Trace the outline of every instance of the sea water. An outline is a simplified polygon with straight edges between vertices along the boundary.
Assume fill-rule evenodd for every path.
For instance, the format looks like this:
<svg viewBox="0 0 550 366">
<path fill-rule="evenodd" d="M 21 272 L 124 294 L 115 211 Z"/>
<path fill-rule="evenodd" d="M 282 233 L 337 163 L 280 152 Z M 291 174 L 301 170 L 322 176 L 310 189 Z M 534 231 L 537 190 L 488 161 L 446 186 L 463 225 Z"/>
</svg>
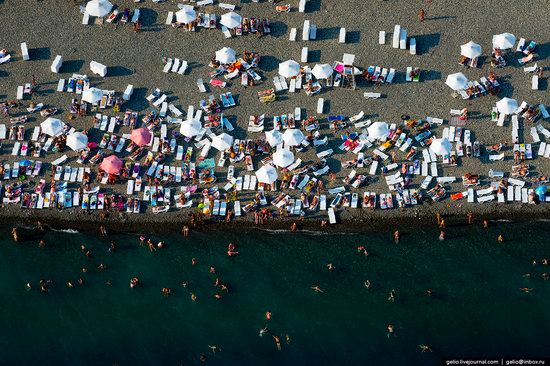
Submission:
<svg viewBox="0 0 550 366">
<path fill-rule="evenodd" d="M 43 237 L 47 247 L 38 248 L 39 237 L 28 238 L 17 244 L 12 241 L 8 228 L 2 229 L 0 248 L 0 365 L 9 365 L 275 365 L 438 365 L 446 357 L 542 357 L 550 354 L 550 282 L 541 277 L 550 267 L 539 264 L 542 258 L 550 258 L 549 230 L 547 223 L 526 223 L 492 222 L 488 230 L 478 224 L 448 227 L 446 240 L 438 241 L 439 230 L 428 227 L 400 227 L 401 241 L 394 243 L 393 230 L 355 234 L 323 234 L 257 231 L 225 232 L 192 232 L 188 238 L 173 234 L 150 236 L 153 242 L 165 241 L 167 247 L 153 252 L 140 244 L 139 234 L 114 234 L 107 238 L 99 238 L 96 234 L 47 230 Z M 48 293 L 40 291 L 39 279 L 51 279 L 53 283 Z M 237 256 L 227 257 L 228 242 L 236 244 Z M 216 278 L 229 287 L 229 293 L 213 286 Z M 141 283 L 132 290 L 129 285 L 131 277 L 139 277 Z M 421 353 L 419 344 L 429 345 L 434 352 Z M 281 351 L 275 346 L 274 335 L 281 339 Z M 162 288 L 171 288 L 171 295 L 163 297 Z M 388 336 L 388 324 L 394 325 L 395 334 Z M 390 290 L 395 290 L 395 301 L 388 301 Z M 88 258 L 81 249 L 82 244 L 92 253 Z M 501 233 L 506 241 L 500 245 L 496 239 Z M 116 250 L 109 253 L 110 241 L 115 242 Z M 367 279 L 373 284 L 369 291 L 363 284 Z M 370 256 L 356 249 L 364 245 Z M 214 354 L 208 346 L 217 346 L 220 350 Z M 322 294 L 311 290 L 315 286 L 322 288 Z M 522 292 L 519 288 L 531 288 L 530 294 Z M 270 321 L 266 319 L 266 311 L 273 313 Z M 330 262 L 336 267 L 331 271 L 326 267 Z M 265 326 L 268 330 L 262 337 L 259 333 Z M 195 303 L 191 299 L 191 292 L 197 296 Z"/>
</svg>

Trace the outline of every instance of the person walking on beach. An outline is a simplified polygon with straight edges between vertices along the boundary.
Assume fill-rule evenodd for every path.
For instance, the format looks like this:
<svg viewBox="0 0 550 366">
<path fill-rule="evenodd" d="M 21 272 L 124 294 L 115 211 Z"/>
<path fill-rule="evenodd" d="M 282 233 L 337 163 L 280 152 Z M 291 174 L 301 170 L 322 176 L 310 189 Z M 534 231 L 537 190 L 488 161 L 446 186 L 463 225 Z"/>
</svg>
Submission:
<svg viewBox="0 0 550 366">
<path fill-rule="evenodd" d="M 186 225 L 184 225 L 181 231 L 183 236 L 186 237 L 190 236 L 189 235 L 189 227 Z"/>
<path fill-rule="evenodd" d="M 420 9 L 419 13 L 418 14 L 419 19 L 422 24 L 424 22 L 426 13 L 424 9 Z"/>
<path fill-rule="evenodd" d="M 441 221 L 441 215 L 438 211 L 436 214 L 437 225 L 440 225 Z"/>
</svg>

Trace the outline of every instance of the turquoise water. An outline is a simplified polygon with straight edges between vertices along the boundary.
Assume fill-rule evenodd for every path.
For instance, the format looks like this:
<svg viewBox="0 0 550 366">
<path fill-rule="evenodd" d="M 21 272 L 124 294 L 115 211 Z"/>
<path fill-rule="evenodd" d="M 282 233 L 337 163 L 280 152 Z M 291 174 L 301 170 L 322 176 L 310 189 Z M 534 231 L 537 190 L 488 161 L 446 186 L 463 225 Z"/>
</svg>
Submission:
<svg viewBox="0 0 550 366">
<path fill-rule="evenodd" d="M 548 356 L 550 282 L 541 278 L 542 272 L 550 272 L 550 266 L 532 265 L 532 259 L 550 258 L 549 228 L 546 223 L 514 224 L 493 222 L 488 230 L 478 225 L 447 227 L 447 240 L 439 242 L 436 228 L 402 227 L 400 244 L 393 243 L 391 231 L 367 234 L 323 235 L 260 232 L 220 233 L 193 233 L 188 239 L 178 235 L 152 236 L 153 241 L 166 240 L 167 248 L 151 253 L 146 246 L 140 248 L 138 235 L 118 234 L 104 240 L 94 235 L 47 231 L 44 237 L 46 248 L 38 249 L 38 237 L 15 245 L 5 228 L 0 250 L 0 292 L 2 296 L 2 311 L 0 317 L 0 364 L 81 365 L 197 365 L 202 352 L 207 357 L 206 364 L 223 365 L 439 365 L 442 357 L 477 356 Z M 40 292 L 39 279 L 52 279 L 53 285 L 48 293 Z M 240 255 L 230 258 L 225 254 L 230 241 L 236 244 Z M 222 292 L 213 285 L 216 277 L 229 286 L 229 293 Z M 140 278 L 140 286 L 130 290 L 129 281 L 134 275 Z M 418 344 L 428 344 L 434 352 L 421 354 Z M 370 253 L 369 258 L 357 252 L 357 245 L 364 245 Z M 283 348 L 278 352 L 272 335 L 280 336 Z M 386 326 L 394 324 L 396 336 L 388 337 Z M 79 248 L 82 243 L 92 252 L 88 259 Z M 171 295 L 165 298 L 160 290 L 164 287 L 172 289 Z M 396 302 L 388 301 L 389 291 L 396 290 Z M 116 252 L 108 253 L 110 239 L 116 243 Z M 207 345 L 217 345 L 222 351 L 213 354 Z M 374 287 L 369 291 L 362 285 L 368 278 Z M 269 332 L 261 338 L 258 331 L 267 325 Z M 498 245 L 496 237 L 502 233 L 507 241 Z M 309 287 L 319 285 L 324 292 L 316 293 Z M 522 287 L 534 288 L 529 294 L 519 291 Z M 331 272 L 325 266 L 331 262 L 337 268 Z M 272 320 L 266 320 L 265 311 L 272 311 Z M 80 276 L 86 281 L 82 287 L 76 283 Z M 71 289 L 65 284 L 69 279 L 76 285 Z M 211 265 L 216 267 L 216 275 L 208 272 Z M 33 290 L 25 290 L 26 282 L 31 282 Z M 428 288 L 434 289 L 432 297 L 425 294 Z M 190 293 L 197 294 L 197 301 L 191 301 Z M 216 293 L 222 293 L 221 301 L 214 298 Z M 197 265 L 191 266 L 192 257 L 197 259 Z M 106 269 L 98 270 L 99 263 L 106 265 Z M 88 274 L 80 272 L 83 267 L 89 268 Z"/>
</svg>

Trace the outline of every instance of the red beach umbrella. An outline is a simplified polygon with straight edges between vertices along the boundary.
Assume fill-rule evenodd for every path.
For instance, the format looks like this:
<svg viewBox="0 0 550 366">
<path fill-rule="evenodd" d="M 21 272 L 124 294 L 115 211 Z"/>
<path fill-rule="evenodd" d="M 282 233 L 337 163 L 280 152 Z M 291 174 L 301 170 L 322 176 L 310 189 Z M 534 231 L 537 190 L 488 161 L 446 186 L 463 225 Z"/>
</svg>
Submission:
<svg viewBox="0 0 550 366">
<path fill-rule="evenodd" d="M 114 155 L 110 155 L 104 159 L 100 165 L 100 168 L 109 174 L 118 174 L 121 170 L 123 166 L 123 162 L 116 156 Z"/>
<path fill-rule="evenodd" d="M 146 128 L 137 128 L 139 129 L 134 129 L 131 134 L 131 141 L 133 142 L 140 147 L 146 145 L 151 141 L 151 136 L 152 138 L 151 132 Z"/>
</svg>

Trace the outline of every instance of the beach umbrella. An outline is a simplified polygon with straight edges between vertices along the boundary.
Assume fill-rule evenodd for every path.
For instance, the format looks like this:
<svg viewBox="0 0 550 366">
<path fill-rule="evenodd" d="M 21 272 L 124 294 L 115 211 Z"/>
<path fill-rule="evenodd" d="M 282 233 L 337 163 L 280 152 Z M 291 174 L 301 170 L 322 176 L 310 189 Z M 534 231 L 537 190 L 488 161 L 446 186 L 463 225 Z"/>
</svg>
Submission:
<svg viewBox="0 0 550 366">
<path fill-rule="evenodd" d="M 290 78 L 298 75 L 300 71 L 300 66 L 296 61 L 292 60 L 288 60 L 284 62 L 279 64 L 279 75 L 280 75 L 286 78 Z"/>
<path fill-rule="evenodd" d="M 284 148 L 277 151 L 273 154 L 273 163 L 277 166 L 283 168 L 287 167 L 293 163 L 295 158 L 294 159 L 294 155 L 288 148 Z"/>
<path fill-rule="evenodd" d="M 196 20 L 196 13 L 192 6 L 184 6 L 182 9 L 175 13 L 177 22 L 185 24 L 188 24 Z"/>
<path fill-rule="evenodd" d="M 446 155 L 450 153 L 452 147 L 451 144 L 447 138 L 442 138 L 440 139 L 434 139 L 430 145 L 430 150 L 436 154 L 441 156 Z"/>
<path fill-rule="evenodd" d="M 501 33 L 503 34 L 495 35 L 493 38 L 493 47 L 498 48 L 503 50 L 513 48 L 516 41 L 516 37 L 512 34 L 508 33 Z"/>
<path fill-rule="evenodd" d="M 540 201 L 544 202 L 545 200 L 545 196 L 547 192 L 547 186 L 546 186 L 540 185 L 542 186 L 538 186 L 535 190 L 535 192 L 538 196 Z"/>
<path fill-rule="evenodd" d="M 180 129 L 180 133 L 184 136 L 190 138 L 195 136 L 199 134 L 202 128 L 201 122 L 198 120 L 194 119 L 190 119 L 185 121 L 181 123 Z"/>
<path fill-rule="evenodd" d="M 312 70 L 312 74 L 318 79 L 327 79 L 332 75 L 334 70 L 333 69 L 331 65 L 327 64 L 316 64 Z"/>
<path fill-rule="evenodd" d="M 122 168 L 123 167 L 123 163 L 118 157 L 114 155 L 110 155 L 104 159 L 100 165 L 100 169 L 101 169 L 109 174 L 118 174 Z"/>
<path fill-rule="evenodd" d="M 93 104 L 98 102 L 102 99 L 103 95 L 103 91 L 100 89 L 92 87 L 87 90 L 83 91 L 82 96 L 82 101 L 88 102 Z"/>
<path fill-rule="evenodd" d="M 242 17 L 238 14 L 234 12 L 228 12 L 230 13 L 223 14 L 221 17 L 220 24 L 221 24 L 230 29 L 231 29 L 235 28 L 241 24 Z"/>
<path fill-rule="evenodd" d="M 231 147 L 233 142 L 233 138 L 232 136 L 227 134 L 228 133 L 222 133 L 222 134 L 215 136 L 212 141 L 212 147 L 213 147 L 220 151 L 224 151 Z"/>
<path fill-rule="evenodd" d="M 73 132 L 73 133 L 67 136 L 66 145 L 75 151 L 86 149 L 88 142 L 88 136 L 85 134 L 81 132 Z"/>
<path fill-rule="evenodd" d="M 113 6 L 109 1 L 105 0 L 92 0 L 87 3 L 87 4 L 85 9 L 88 14 L 92 16 L 99 17 L 103 17 L 107 15 L 111 11 Z"/>
<path fill-rule="evenodd" d="M 482 54 L 482 50 L 480 45 L 475 43 L 472 41 L 469 42 L 463 45 L 461 45 L 461 55 L 470 58 L 474 58 L 478 57 Z"/>
<path fill-rule="evenodd" d="M 369 136 L 370 136 L 376 139 L 381 139 L 387 137 L 389 130 L 388 124 L 385 122 L 374 122 L 374 123 L 370 125 L 367 129 Z"/>
<path fill-rule="evenodd" d="M 496 104 L 498 112 L 505 114 L 511 114 L 515 112 L 518 108 L 518 104 L 516 100 L 514 99 L 509 98 L 505 97 L 497 102 Z"/>
<path fill-rule="evenodd" d="M 50 136 L 56 136 L 63 131 L 63 123 L 61 120 L 54 118 L 49 117 L 40 124 L 41 132 L 46 134 Z"/>
<path fill-rule="evenodd" d="M 150 143 L 152 136 L 151 132 L 146 128 L 142 127 L 137 129 L 132 130 L 131 135 L 131 141 L 140 147 L 146 145 Z"/>
<path fill-rule="evenodd" d="M 278 174 L 276 168 L 271 165 L 264 165 L 255 173 L 259 183 L 271 184 L 277 180 L 278 176 Z"/>
<path fill-rule="evenodd" d="M 236 52 L 231 48 L 225 47 L 215 52 L 215 59 L 221 63 L 224 64 L 230 64 L 236 61 Z"/>
<path fill-rule="evenodd" d="M 467 83 L 468 81 L 466 77 L 463 73 L 459 72 L 460 73 L 456 73 L 448 75 L 445 83 L 452 89 L 455 90 L 459 90 L 464 89 L 467 87 Z"/>
<path fill-rule="evenodd" d="M 283 140 L 286 146 L 297 146 L 301 144 L 305 137 L 302 132 L 298 129 L 288 129 L 284 132 L 283 136 Z"/>
<path fill-rule="evenodd" d="M 283 136 L 279 131 L 274 129 L 265 133 L 266 139 L 269 144 L 273 147 L 274 146 L 280 145 L 283 141 Z"/>
<path fill-rule="evenodd" d="M 24 160 L 23 160 L 18 163 L 19 165 L 19 167 L 27 167 L 32 165 L 32 162 L 30 160 L 26 159 Z"/>
</svg>

